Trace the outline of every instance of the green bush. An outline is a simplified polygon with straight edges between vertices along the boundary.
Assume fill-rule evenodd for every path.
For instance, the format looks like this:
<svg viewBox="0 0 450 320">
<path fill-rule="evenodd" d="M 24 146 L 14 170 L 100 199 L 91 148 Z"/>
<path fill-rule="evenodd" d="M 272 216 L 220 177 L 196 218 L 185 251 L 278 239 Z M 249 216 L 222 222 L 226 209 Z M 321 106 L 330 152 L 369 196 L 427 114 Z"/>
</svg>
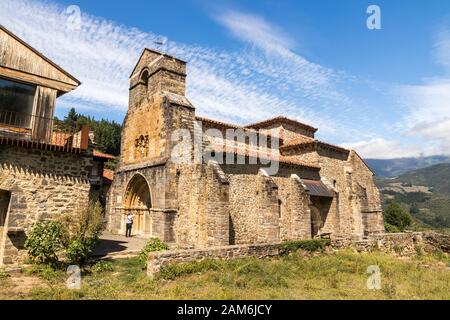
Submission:
<svg viewBox="0 0 450 320">
<path fill-rule="evenodd" d="M 173 280 L 180 276 L 185 275 L 193 274 L 208 271 L 216 271 L 221 270 L 220 261 L 216 261 L 211 259 L 204 259 L 206 260 L 188 262 L 179 264 L 173 263 L 162 267 L 159 273 L 159 277 L 166 280 Z"/>
<path fill-rule="evenodd" d="M 24 244 L 33 263 L 44 264 L 54 267 L 59 266 L 65 263 L 75 264 L 81 267 L 90 261 L 94 248 L 98 241 L 99 237 L 105 226 L 104 215 L 101 205 L 98 203 L 91 203 L 88 208 L 79 210 L 73 214 L 64 216 L 58 221 L 49 221 L 39 222 L 34 225 Z M 62 261 L 64 255 L 66 259 Z"/>
<path fill-rule="evenodd" d="M 141 251 L 139 255 L 139 260 L 140 262 L 143 266 L 145 268 L 147 267 L 147 263 L 148 255 L 151 252 L 162 251 L 169 250 L 169 246 L 157 238 L 151 238 L 147 243 L 143 249 Z"/>
<path fill-rule="evenodd" d="M 311 240 L 290 241 L 282 243 L 279 247 L 280 255 L 286 255 L 292 252 L 295 252 L 299 250 L 304 250 L 309 252 L 324 251 L 325 248 L 330 245 L 330 239 L 313 239 Z"/>
<path fill-rule="evenodd" d="M 88 262 L 89 262 L 92 256 L 93 250 L 97 242 L 97 239 L 88 238 L 88 239 L 79 237 L 81 238 L 72 239 L 68 245 L 66 249 L 66 254 L 67 262 L 72 265 L 84 266 Z"/>
<path fill-rule="evenodd" d="M 412 217 L 407 211 L 403 209 L 401 205 L 395 202 L 391 202 L 387 208 L 384 213 L 384 218 L 387 225 L 389 228 L 389 225 L 398 228 L 399 231 L 402 232 L 411 225 L 412 221 Z"/>
<path fill-rule="evenodd" d="M 81 267 L 89 263 L 92 257 L 93 251 L 99 240 L 99 238 L 105 227 L 104 211 L 99 202 L 94 203 L 90 203 L 87 209 L 79 210 L 75 215 L 71 215 L 64 217 L 63 221 L 68 234 L 69 239 L 66 248 L 67 263 L 77 265 Z"/>
<path fill-rule="evenodd" d="M 41 263 L 55 266 L 58 264 L 59 260 L 58 256 L 64 251 L 67 241 L 67 234 L 66 234 L 62 223 L 54 221 L 42 221 L 34 224 L 34 225 L 25 242 L 25 247 L 27 250 L 29 256 L 34 263 Z"/>
<path fill-rule="evenodd" d="M 385 228 L 388 233 L 399 233 L 402 231 L 399 228 L 388 223 L 385 223 Z"/>
<path fill-rule="evenodd" d="M 110 272 L 114 271 L 114 267 L 112 263 L 107 261 L 102 260 L 100 261 L 99 261 L 95 264 L 92 266 L 91 270 L 94 272 L 100 273 L 105 272 Z"/>
</svg>

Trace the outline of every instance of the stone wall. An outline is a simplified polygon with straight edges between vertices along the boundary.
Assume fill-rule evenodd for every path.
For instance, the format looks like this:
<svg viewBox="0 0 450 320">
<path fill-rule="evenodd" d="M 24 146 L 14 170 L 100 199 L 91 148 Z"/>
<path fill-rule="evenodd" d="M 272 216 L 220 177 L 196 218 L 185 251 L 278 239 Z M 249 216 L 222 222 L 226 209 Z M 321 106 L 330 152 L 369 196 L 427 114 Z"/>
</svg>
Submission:
<svg viewBox="0 0 450 320">
<path fill-rule="evenodd" d="M 277 242 L 280 237 L 280 210 L 278 192 L 278 187 L 272 179 L 272 178 L 261 172 L 257 175 L 245 174 L 231 174 L 227 175 L 230 182 L 230 244 L 264 243 Z"/>
<path fill-rule="evenodd" d="M 337 249 L 352 248 L 359 252 L 366 252 L 379 251 L 393 254 L 399 256 L 414 256 L 420 251 L 432 253 L 438 250 L 448 253 L 450 253 L 450 236 L 433 233 L 412 232 L 410 233 L 386 234 L 375 234 L 362 241 L 357 241 L 350 239 L 334 239 L 331 244 L 333 248 Z"/>
<path fill-rule="evenodd" d="M 227 175 L 230 185 L 229 197 L 230 205 L 230 244 L 256 243 L 257 241 L 258 224 L 257 211 L 258 204 L 257 193 L 257 177 L 252 175 Z"/>
<path fill-rule="evenodd" d="M 374 235 L 363 241 L 354 240 L 350 238 L 342 239 L 335 239 L 331 241 L 331 247 L 336 250 L 352 248 L 359 252 L 366 252 L 379 251 L 384 252 L 398 256 L 414 256 L 421 250 L 428 252 L 433 252 L 438 249 L 450 254 L 450 236 L 433 233 L 403 233 L 401 234 L 382 234 Z M 206 259 L 219 259 L 223 260 L 236 259 L 251 257 L 261 258 L 274 257 L 279 255 L 279 244 L 272 243 L 270 244 L 237 245 L 218 247 L 214 247 L 203 249 L 177 250 L 173 251 L 155 252 L 149 254 L 148 258 L 147 275 L 152 278 L 160 271 L 162 267 L 172 264 L 185 263 L 193 261 L 198 261 Z"/>
<path fill-rule="evenodd" d="M 357 219 L 352 217 L 353 214 L 350 203 L 351 195 L 348 178 L 346 173 L 347 159 L 348 155 L 340 154 L 335 154 L 331 152 L 327 152 L 322 150 L 318 150 L 319 160 L 321 168 L 321 177 L 326 179 L 330 185 L 336 190 L 336 196 L 333 200 L 332 208 L 335 210 L 328 215 L 327 222 L 325 229 L 336 237 L 343 236 L 347 237 L 355 234 L 354 225 L 358 223 Z"/>
<path fill-rule="evenodd" d="M 225 245 L 229 243 L 229 184 L 228 180 L 217 164 L 211 163 L 207 165 L 191 165 L 179 166 L 178 197 L 178 212 L 175 225 L 176 242 L 180 245 L 195 247 Z"/>
<path fill-rule="evenodd" d="M 282 177 L 274 177 L 273 179 L 279 188 L 278 192 L 280 203 L 280 241 L 307 239 L 311 239 L 311 217 L 309 205 L 310 203 L 310 198 L 301 182 L 301 179 L 296 175 L 292 175 L 289 179 Z"/>
<path fill-rule="evenodd" d="M 121 143 L 121 166 L 157 160 L 166 157 L 166 142 L 167 140 L 165 128 L 166 115 L 162 106 L 162 97 L 157 94 L 151 96 L 147 96 L 128 110 L 123 126 L 123 131 Z"/>
<path fill-rule="evenodd" d="M 384 226 L 384 220 L 381 205 L 380 194 L 378 189 L 374 182 L 374 174 L 362 159 L 355 151 L 350 151 L 349 162 L 351 166 L 351 172 L 350 170 L 352 185 L 351 191 L 357 196 L 353 198 L 356 200 L 355 206 L 361 211 L 363 226 L 365 234 L 381 233 L 385 231 Z"/>
<path fill-rule="evenodd" d="M 425 250 L 429 252 L 433 252 L 437 250 L 440 251 L 450 254 L 450 235 L 446 235 L 432 232 L 426 232 L 428 233 L 424 233 L 423 238 L 425 245 Z"/>
<path fill-rule="evenodd" d="M 166 197 L 167 193 L 166 186 L 166 173 L 165 162 L 162 163 L 155 162 L 147 164 L 142 168 L 129 168 L 125 171 L 120 170 L 115 173 L 113 183 L 108 194 L 107 209 L 107 228 L 109 232 L 116 234 L 124 234 L 125 231 L 124 220 L 128 190 L 131 186 L 130 184 L 135 176 L 143 176 L 150 192 L 151 204 L 150 206 L 153 211 L 148 213 L 148 218 L 146 223 L 151 224 L 157 224 L 146 228 L 148 237 L 152 230 L 165 241 L 169 241 L 164 235 L 163 231 L 165 227 L 157 225 L 161 222 L 157 221 L 162 218 L 163 221 L 169 220 L 173 220 L 173 208 L 166 207 Z"/>
<path fill-rule="evenodd" d="M 7 218 L 4 235 L 0 241 L 0 246 L 3 250 L 0 263 L 9 264 L 18 262 L 24 254 L 23 247 L 26 234 L 36 221 L 57 219 L 66 214 L 71 214 L 86 207 L 89 201 L 90 189 L 89 177 L 92 166 L 92 153 L 80 154 L 31 149 L 6 145 L 0 145 L 0 190 L 11 191 L 10 208 Z"/>
<path fill-rule="evenodd" d="M 180 250 L 176 251 L 156 252 L 150 253 L 148 257 L 147 270 L 147 275 L 150 277 L 154 277 L 161 269 L 163 267 L 169 264 L 176 263 L 183 263 L 207 259 L 221 259 L 225 260 L 251 257 L 264 258 L 276 256 L 279 254 L 279 248 L 277 244 L 257 244 L 255 245 L 242 245 L 218 247 L 203 249 Z"/>
</svg>

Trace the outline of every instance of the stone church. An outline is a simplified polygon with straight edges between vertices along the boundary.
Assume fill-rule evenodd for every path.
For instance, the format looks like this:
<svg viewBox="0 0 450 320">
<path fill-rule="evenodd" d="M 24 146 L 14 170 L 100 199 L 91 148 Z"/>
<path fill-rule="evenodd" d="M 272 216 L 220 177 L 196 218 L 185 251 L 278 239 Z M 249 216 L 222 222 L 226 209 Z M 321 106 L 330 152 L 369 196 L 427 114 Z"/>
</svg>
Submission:
<svg viewBox="0 0 450 320">
<path fill-rule="evenodd" d="M 308 239 L 323 236 L 334 238 L 361 238 L 370 234 L 385 232 L 379 194 L 373 179 L 374 174 L 357 152 L 315 139 L 316 128 L 286 117 L 277 117 L 257 123 L 241 126 L 208 119 L 197 116 L 195 108 L 185 96 L 186 78 L 186 63 L 169 55 L 147 49 L 142 54 L 130 77 L 129 108 L 124 122 L 120 162 L 108 197 L 107 214 L 109 232 L 121 234 L 125 232 L 124 218 L 127 211 L 135 215 L 134 234 L 145 237 L 156 237 L 183 247 L 201 247 L 240 244 L 273 243 L 288 240 Z M 274 165 L 277 171 L 270 170 Z"/>
</svg>

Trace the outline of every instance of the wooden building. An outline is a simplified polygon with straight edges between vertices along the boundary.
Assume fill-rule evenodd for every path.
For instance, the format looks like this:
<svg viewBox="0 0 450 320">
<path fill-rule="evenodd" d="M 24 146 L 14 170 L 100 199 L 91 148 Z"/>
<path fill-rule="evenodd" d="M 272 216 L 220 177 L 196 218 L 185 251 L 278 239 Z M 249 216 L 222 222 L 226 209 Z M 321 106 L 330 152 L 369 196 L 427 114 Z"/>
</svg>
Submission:
<svg viewBox="0 0 450 320">
<path fill-rule="evenodd" d="M 55 127 L 54 122 L 55 103 L 57 98 L 77 88 L 81 82 L 2 26 L 0 24 L 0 265 L 5 264 L 19 263 L 25 255 L 24 244 L 27 233 L 35 222 L 41 220 L 58 219 L 64 214 L 72 214 L 78 210 L 84 210 L 92 197 L 101 195 L 103 164 L 110 156 L 94 152 L 89 136 L 89 128 L 85 127 L 72 132 Z"/>
</svg>

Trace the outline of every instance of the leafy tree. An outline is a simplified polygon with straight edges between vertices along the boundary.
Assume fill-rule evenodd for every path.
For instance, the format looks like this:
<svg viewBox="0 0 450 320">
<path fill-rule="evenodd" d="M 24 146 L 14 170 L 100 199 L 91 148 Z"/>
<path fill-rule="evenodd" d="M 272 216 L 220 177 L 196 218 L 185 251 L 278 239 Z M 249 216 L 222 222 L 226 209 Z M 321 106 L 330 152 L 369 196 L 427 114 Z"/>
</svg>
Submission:
<svg viewBox="0 0 450 320">
<path fill-rule="evenodd" d="M 60 130 L 65 130 L 76 131 L 80 130 L 83 125 L 87 125 L 94 132 L 95 142 L 99 150 L 117 156 L 120 154 L 120 149 L 122 125 L 114 121 L 110 121 L 103 119 L 99 121 L 89 116 L 79 115 L 73 107 L 64 118 L 64 120 L 55 119 L 55 129 Z"/>
<path fill-rule="evenodd" d="M 412 215 L 416 215 L 420 213 L 420 211 L 418 207 L 417 203 L 413 203 L 410 208 L 410 214 Z"/>
<path fill-rule="evenodd" d="M 399 231 L 403 231 L 412 224 L 412 218 L 410 214 L 402 208 L 400 204 L 395 202 L 391 202 L 385 211 L 384 214 L 385 221 L 387 225 L 386 228 L 388 231 L 392 226 L 397 227 Z"/>
</svg>

